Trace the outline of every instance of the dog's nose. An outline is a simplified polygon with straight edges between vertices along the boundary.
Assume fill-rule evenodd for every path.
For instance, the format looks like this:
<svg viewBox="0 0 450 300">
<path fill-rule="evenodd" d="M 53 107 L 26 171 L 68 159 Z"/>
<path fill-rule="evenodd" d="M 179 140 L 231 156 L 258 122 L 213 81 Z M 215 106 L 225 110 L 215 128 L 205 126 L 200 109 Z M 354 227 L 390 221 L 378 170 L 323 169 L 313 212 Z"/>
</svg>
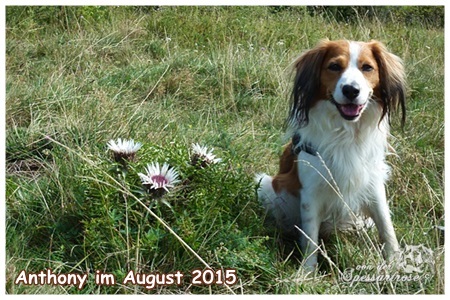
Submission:
<svg viewBox="0 0 450 300">
<path fill-rule="evenodd" d="M 355 84 L 351 84 L 353 85 L 344 85 L 342 88 L 342 92 L 346 98 L 350 100 L 354 100 L 359 95 L 360 91 L 359 85 Z"/>
</svg>

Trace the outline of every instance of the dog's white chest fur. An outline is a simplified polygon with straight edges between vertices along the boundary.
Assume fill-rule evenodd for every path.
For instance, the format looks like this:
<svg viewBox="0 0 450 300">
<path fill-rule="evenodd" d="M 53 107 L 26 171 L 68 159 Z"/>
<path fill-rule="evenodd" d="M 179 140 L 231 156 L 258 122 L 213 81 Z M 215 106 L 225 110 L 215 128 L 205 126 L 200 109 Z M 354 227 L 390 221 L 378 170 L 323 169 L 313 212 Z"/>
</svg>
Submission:
<svg viewBox="0 0 450 300">
<path fill-rule="evenodd" d="M 349 214 L 359 215 L 364 207 L 373 199 L 374 189 L 378 188 L 386 181 L 389 169 L 384 160 L 387 144 L 387 123 L 384 119 L 379 125 L 376 119 L 379 115 L 378 106 L 369 104 L 360 123 L 348 123 L 334 113 L 335 107 L 328 102 L 322 101 L 310 111 L 311 117 L 310 124 L 304 128 L 298 129 L 296 133 L 300 134 L 302 141 L 309 143 L 318 153 L 317 157 L 301 151 L 298 161 L 299 178 L 305 193 L 315 195 L 315 203 L 321 206 L 319 212 L 322 220 L 334 223 L 337 227 L 349 225 Z M 328 116 L 327 122 L 313 116 L 319 112 Z M 375 120 L 364 120 L 371 117 Z M 322 120 L 316 123 L 315 120 Z"/>
</svg>

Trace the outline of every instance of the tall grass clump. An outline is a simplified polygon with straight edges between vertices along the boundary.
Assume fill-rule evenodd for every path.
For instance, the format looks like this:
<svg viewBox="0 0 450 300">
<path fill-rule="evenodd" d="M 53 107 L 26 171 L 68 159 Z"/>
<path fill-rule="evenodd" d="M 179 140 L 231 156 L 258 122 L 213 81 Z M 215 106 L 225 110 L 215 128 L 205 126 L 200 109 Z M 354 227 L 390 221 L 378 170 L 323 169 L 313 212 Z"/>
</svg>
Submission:
<svg viewBox="0 0 450 300">
<path fill-rule="evenodd" d="M 443 228 L 444 224 L 444 32 L 440 18 L 444 13 L 443 7 L 284 7 L 111 7 L 91 6 L 69 7 L 10 7 L 6 8 L 6 289 L 9 294 L 234 294 L 329 294 L 346 293 L 439 294 L 444 292 Z M 355 282 L 345 281 L 347 275 L 380 275 L 376 266 L 384 266 L 376 231 L 339 234 L 323 245 L 319 272 L 313 276 L 304 275 L 294 251 L 281 243 L 277 233 L 264 221 L 265 215 L 257 201 L 253 176 L 259 172 L 276 173 L 278 157 L 284 143 L 283 128 L 288 109 L 291 84 L 291 65 L 297 56 L 323 38 L 359 40 L 378 39 L 404 60 L 409 84 L 406 125 L 401 128 L 397 118 L 393 118 L 391 143 L 397 154 L 387 157 L 393 171 L 387 189 L 395 228 L 402 248 L 427 259 L 412 271 L 419 280 Z M 71 273 L 88 274 L 87 284 L 79 291 L 75 286 L 19 285 L 14 283 L 20 271 L 37 272 L 49 268 L 58 274 Z M 138 285 L 120 283 L 130 270 L 139 273 L 159 272 L 165 274 L 179 270 L 186 275 L 183 285 L 160 285 L 150 290 Z M 234 285 L 190 285 L 191 270 L 206 268 L 236 271 L 238 282 Z M 142 180 L 152 163 L 170 167 L 177 175 L 177 183 L 157 192 Z M 141 143 L 133 157 L 121 159 L 113 155 L 109 141 L 121 138 Z M 118 282 L 110 286 L 95 284 L 96 271 L 113 274 Z M 204 164 L 191 145 L 198 144 L 196 149 L 207 147 L 211 160 Z M 439 16 L 434 22 L 430 15 Z"/>
</svg>

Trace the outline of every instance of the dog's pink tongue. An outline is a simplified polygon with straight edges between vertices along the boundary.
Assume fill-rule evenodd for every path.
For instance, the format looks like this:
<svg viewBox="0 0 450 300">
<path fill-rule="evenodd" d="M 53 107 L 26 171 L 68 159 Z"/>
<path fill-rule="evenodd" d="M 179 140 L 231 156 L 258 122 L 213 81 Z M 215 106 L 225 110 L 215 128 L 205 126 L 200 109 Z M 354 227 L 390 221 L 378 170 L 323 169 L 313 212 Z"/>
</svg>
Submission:
<svg viewBox="0 0 450 300">
<path fill-rule="evenodd" d="M 360 111 L 361 111 L 362 105 L 350 104 L 346 104 L 348 105 L 343 105 L 340 107 L 342 112 L 347 116 L 353 117 L 359 115 Z"/>
</svg>

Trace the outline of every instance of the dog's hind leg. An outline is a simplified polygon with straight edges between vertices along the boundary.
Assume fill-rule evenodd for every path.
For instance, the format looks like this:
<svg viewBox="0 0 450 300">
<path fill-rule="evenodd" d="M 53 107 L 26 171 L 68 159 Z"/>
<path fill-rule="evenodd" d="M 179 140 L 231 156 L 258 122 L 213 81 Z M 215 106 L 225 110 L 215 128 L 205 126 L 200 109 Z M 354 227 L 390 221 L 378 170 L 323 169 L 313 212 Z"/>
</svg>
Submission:
<svg viewBox="0 0 450 300">
<path fill-rule="evenodd" d="M 259 200 L 266 211 L 269 217 L 271 217 L 275 220 L 277 227 L 281 230 L 284 235 L 294 237 L 298 236 L 298 232 L 294 227 L 300 225 L 300 216 L 299 212 L 300 202 L 298 197 L 291 194 L 284 189 L 277 191 L 274 190 L 273 186 L 277 179 L 278 174 L 275 178 L 265 174 L 260 174 L 254 179 L 259 185 L 257 192 Z"/>
</svg>

